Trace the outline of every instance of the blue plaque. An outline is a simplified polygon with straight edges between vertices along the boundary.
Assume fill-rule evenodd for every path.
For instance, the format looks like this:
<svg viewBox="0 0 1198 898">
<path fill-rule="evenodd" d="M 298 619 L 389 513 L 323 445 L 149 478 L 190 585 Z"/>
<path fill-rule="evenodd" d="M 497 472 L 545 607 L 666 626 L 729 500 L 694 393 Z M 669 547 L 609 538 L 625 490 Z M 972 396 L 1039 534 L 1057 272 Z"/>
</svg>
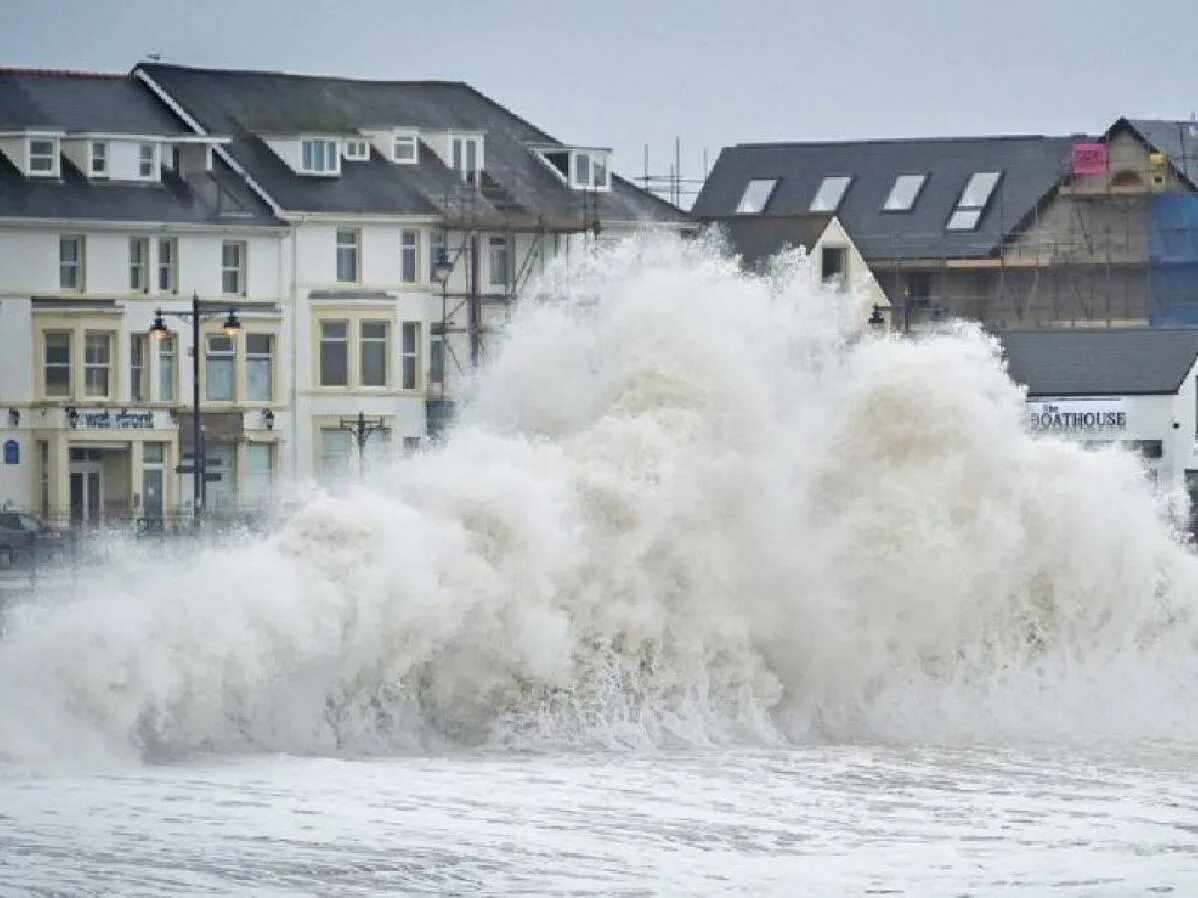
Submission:
<svg viewBox="0 0 1198 898">
<path fill-rule="evenodd" d="M 10 439 L 4 442 L 4 463 L 14 465 L 19 464 L 19 444 L 16 439 Z"/>
</svg>

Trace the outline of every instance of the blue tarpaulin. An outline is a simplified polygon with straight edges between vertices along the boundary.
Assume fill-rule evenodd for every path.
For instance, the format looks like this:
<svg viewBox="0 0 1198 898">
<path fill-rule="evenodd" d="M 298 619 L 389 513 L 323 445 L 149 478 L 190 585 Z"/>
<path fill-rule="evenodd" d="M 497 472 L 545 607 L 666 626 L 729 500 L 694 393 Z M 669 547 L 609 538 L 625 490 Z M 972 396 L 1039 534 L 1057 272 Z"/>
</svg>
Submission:
<svg viewBox="0 0 1198 898">
<path fill-rule="evenodd" d="M 1198 195 L 1158 195 L 1150 198 L 1147 226 L 1149 265 L 1150 325 L 1158 326 L 1198 325 Z"/>
</svg>

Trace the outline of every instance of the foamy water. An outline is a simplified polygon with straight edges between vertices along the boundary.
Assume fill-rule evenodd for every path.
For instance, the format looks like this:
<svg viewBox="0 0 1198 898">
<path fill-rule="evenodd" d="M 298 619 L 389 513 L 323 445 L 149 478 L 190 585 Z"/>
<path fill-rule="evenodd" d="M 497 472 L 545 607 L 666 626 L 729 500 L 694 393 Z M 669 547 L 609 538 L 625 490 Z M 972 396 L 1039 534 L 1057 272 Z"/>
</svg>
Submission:
<svg viewBox="0 0 1198 898">
<path fill-rule="evenodd" d="M 1169 740 L 1173 768 L 1120 778 L 1116 759 L 1094 788 L 1187 790 L 1179 776 L 1198 746 L 1195 556 L 1173 535 L 1134 458 L 1026 435 L 1021 394 L 1006 377 L 991 340 L 969 327 L 917 342 L 861 336 L 856 299 L 813 290 L 808 269 L 792 258 L 770 279 L 743 278 L 708 245 L 646 239 L 624 243 L 571 270 L 573 293 L 565 301 L 523 305 L 446 446 L 380 474 L 362 491 L 312 500 L 276 535 L 211 547 L 169 566 L 129 546 L 77 601 L 37 603 L 12 611 L 0 653 L 0 755 L 39 771 L 68 765 L 77 772 L 30 780 L 35 796 L 85 788 L 77 770 L 163 759 L 174 765 L 100 781 L 132 796 L 195 776 L 216 797 L 247 788 L 231 770 L 289 770 L 280 801 L 315 801 L 334 762 L 259 760 L 232 767 L 191 757 L 282 751 L 341 757 L 486 749 L 486 761 L 460 755 L 441 769 L 444 802 L 470 780 L 510 779 L 509 790 L 536 790 L 538 770 L 575 769 L 572 751 L 619 750 L 607 764 L 649 804 L 691 801 L 670 779 L 682 753 L 719 748 L 720 791 L 759 790 L 728 825 L 747 827 L 773 790 L 804 808 L 820 797 L 771 766 L 838 770 L 859 763 L 883 793 L 895 788 L 893 757 L 835 745 L 877 742 L 928 749 L 933 783 L 967 776 L 957 752 L 973 746 L 1057 745 L 1052 762 L 1030 764 L 1025 775 L 1047 794 L 1079 750 L 1134 754 L 1145 740 Z M 374 761 L 342 784 L 347 803 L 366 802 L 380 769 L 401 795 L 425 762 Z M 1002 793 L 1002 752 L 992 749 L 993 777 L 978 780 L 979 793 Z M 831 840 L 841 824 L 821 811 L 800 818 Z M 1084 830 L 1049 796 L 1050 827 Z M 493 753 L 521 749 L 542 753 L 509 769 Z M 956 838 L 951 827 L 909 836 L 935 847 Z M 41 813 L 37 800 L 9 824 L 17 834 Z M 564 827 L 562 815 L 527 818 L 527 827 Z M 912 803 L 930 814 L 939 798 L 932 786 Z M 49 825 L 41 852 L 70 833 Z M 866 811 L 852 788 L 834 800 Z M 138 818 L 169 813 L 151 798 Z M 407 840 L 420 813 L 391 834 Z M 873 844 L 845 830 L 849 845 Z M 14 771 L 3 788 L 23 790 Z"/>
</svg>

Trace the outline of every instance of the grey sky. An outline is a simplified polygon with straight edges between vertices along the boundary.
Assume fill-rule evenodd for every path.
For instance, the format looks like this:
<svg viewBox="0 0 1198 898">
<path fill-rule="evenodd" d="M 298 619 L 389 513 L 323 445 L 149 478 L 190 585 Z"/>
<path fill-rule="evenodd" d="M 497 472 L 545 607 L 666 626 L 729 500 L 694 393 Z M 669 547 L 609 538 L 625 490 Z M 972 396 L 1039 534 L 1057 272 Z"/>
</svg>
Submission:
<svg viewBox="0 0 1198 898">
<path fill-rule="evenodd" d="M 1101 130 L 1119 115 L 1187 117 L 1198 108 L 1198 0 L 1159 0 L 1144 5 L 1120 0 L 858 0 L 653 3 L 649 0 L 529 0 L 525 2 L 252 0 L 108 0 L 3 0 L 0 4 L 0 65 L 125 71 L 147 52 L 158 51 L 166 62 L 377 78 L 440 78 L 468 81 L 564 141 L 614 146 L 618 171 L 640 175 L 645 142 L 653 172 L 667 172 L 675 135 L 682 139 L 684 175 L 699 176 L 704 146 L 713 161 L 721 146 L 743 141 L 987 133 L 1063 133 Z"/>
</svg>

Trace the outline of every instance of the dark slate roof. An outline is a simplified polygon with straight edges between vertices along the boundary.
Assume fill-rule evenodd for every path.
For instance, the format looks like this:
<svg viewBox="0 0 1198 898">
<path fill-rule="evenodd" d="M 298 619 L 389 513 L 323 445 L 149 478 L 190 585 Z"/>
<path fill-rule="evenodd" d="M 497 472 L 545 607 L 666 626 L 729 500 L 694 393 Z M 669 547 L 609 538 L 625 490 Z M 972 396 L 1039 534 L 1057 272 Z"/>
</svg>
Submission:
<svg viewBox="0 0 1198 898">
<path fill-rule="evenodd" d="M 1193 186 L 1198 186 L 1198 122 L 1192 121 L 1129 119 L 1124 118 L 1117 121 L 1110 130 L 1112 132 L 1123 126 L 1130 128 L 1149 147 L 1166 155 L 1179 174 Z"/>
<path fill-rule="evenodd" d="M 1011 331 L 999 334 L 1012 379 L 1028 388 L 1029 396 L 1091 396 L 1177 393 L 1198 358 L 1198 328 L 1142 328 L 1062 329 Z"/>
<path fill-rule="evenodd" d="M 746 268 L 758 268 L 786 247 L 801 247 L 810 250 L 819 239 L 835 216 L 829 213 L 813 213 L 804 215 L 784 216 L 758 216 L 750 215 L 728 216 L 706 220 L 712 225 L 721 229 L 726 238 L 729 249 L 739 257 Z"/>
<path fill-rule="evenodd" d="M 381 82 L 263 72 L 199 69 L 157 64 L 138 66 L 209 132 L 232 135 L 231 154 L 284 210 L 299 212 L 402 214 L 437 214 L 461 188 L 455 175 L 426 147 L 422 147 L 419 166 L 396 166 L 373 152 L 370 161 L 344 163 L 339 178 L 300 176 L 287 167 L 261 139 L 263 135 L 342 134 L 394 126 L 410 126 L 429 131 L 453 129 L 483 131 L 485 175 L 482 196 L 471 211 L 482 222 L 496 220 L 546 222 L 563 227 L 579 227 L 595 218 L 595 199 L 564 184 L 529 150 L 529 144 L 561 144 L 513 113 L 464 83 L 419 81 Z M 598 218 L 614 221 L 688 222 L 687 214 L 617 176 L 611 194 L 598 194 Z"/>
<path fill-rule="evenodd" d="M 46 70 L 0 70 L 0 130 L 22 130 L 28 128 L 44 128 L 64 131 L 140 135 L 182 135 L 192 133 L 168 111 L 155 97 L 126 75 L 107 75 Z"/>
<path fill-rule="evenodd" d="M 980 257 L 993 254 L 1013 228 L 1029 216 L 1069 171 L 1072 138 L 1033 136 L 881 140 L 850 142 L 742 144 L 722 150 L 691 211 L 698 217 L 734 215 L 747 183 L 753 179 L 779 178 L 764 215 L 792 215 L 806 212 L 824 176 L 850 175 L 854 178 L 836 214 L 866 259 L 930 259 Z M 999 170 L 1003 174 L 975 231 L 945 231 L 945 225 L 969 177 L 973 172 Z M 911 212 L 886 212 L 881 209 L 898 175 L 923 173 L 928 176 Z"/>
</svg>

